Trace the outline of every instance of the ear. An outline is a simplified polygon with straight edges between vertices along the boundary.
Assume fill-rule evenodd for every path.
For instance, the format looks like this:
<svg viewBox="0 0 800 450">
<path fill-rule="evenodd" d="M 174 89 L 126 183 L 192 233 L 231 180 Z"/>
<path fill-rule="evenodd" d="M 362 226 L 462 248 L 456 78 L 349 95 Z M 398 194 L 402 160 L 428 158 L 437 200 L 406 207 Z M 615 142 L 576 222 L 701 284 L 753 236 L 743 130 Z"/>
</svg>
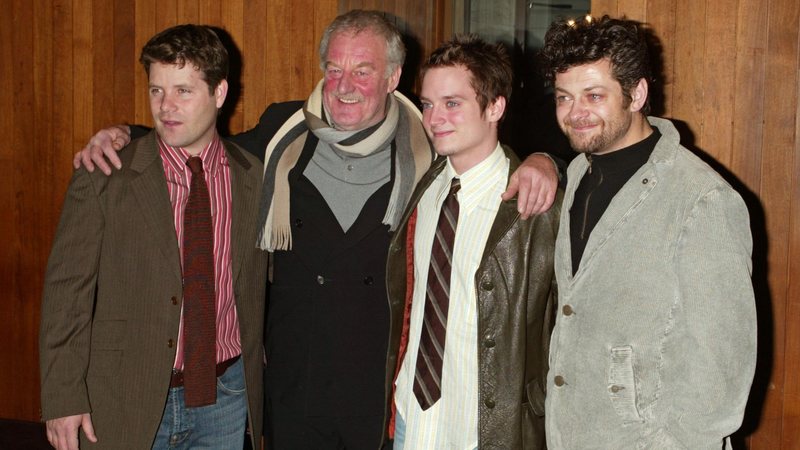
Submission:
<svg viewBox="0 0 800 450">
<path fill-rule="evenodd" d="M 399 83 L 402 71 L 402 68 L 399 66 L 389 75 L 388 80 L 387 94 L 395 91 Z"/>
<path fill-rule="evenodd" d="M 633 89 L 631 93 L 632 100 L 629 108 L 631 112 L 637 112 L 641 110 L 645 103 L 649 92 L 649 87 L 647 81 L 642 77 L 637 84 Z"/>
<path fill-rule="evenodd" d="M 503 96 L 498 96 L 495 100 L 488 105 L 485 112 L 486 117 L 489 122 L 499 122 L 503 116 L 506 106 L 506 98 Z"/>
<path fill-rule="evenodd" d="M 214 90 L 214 94 L 216 99 L 216 104 L 217 110 L 221 108 L 226 98 L 228 90 L 228 85 L 227 80 L 223 79 Z"/>
</svg>

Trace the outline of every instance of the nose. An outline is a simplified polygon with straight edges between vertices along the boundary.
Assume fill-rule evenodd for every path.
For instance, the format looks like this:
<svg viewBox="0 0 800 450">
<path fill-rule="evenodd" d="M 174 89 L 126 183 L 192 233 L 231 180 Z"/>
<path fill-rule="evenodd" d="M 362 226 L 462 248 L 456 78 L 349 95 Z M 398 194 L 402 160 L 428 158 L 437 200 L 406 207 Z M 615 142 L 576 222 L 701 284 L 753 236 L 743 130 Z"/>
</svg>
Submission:
<svg viewBox="0 0 800 450">
<path fill-rule="evenodd" d="M 345 94 L 349 93 L 353 91 L 353 85 L 351 75 L 345 71 L 342 74 L 338 82 L 337 87 L 337 91 L 341 94 Z"/>
<path fill-rule="evenodd" d="M 574 120 L 585 118 L 588 114 L 588 110 L 584 101 L 582 98 L 576 98 L 570 106 L 569 117 Z"/>
<path fill-rule="evenodd" d="M 433 105 L 425 111 L 430 125 L 442 125 L 445 121 L 445 117 L 443 113 L 443 109 L 437 105 Z"/>
<path fill-rule="evenodd" d="M 171 95 L 165 92 L 161 99 L 160 109 L 162 112 L 175 111 L 175 103 Z"/>
</svg>

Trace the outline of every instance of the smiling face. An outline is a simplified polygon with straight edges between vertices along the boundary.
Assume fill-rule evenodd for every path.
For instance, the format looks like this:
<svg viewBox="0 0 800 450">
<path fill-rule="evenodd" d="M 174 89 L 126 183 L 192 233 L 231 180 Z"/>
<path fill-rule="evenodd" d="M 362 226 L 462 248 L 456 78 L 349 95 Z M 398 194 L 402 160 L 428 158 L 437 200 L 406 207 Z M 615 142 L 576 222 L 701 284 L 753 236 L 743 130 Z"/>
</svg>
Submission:
<svg viewBox="0 0 800 450">
<path fill-rule="evenodd" d="M 378 123 L 385 117 L 386 111 L 387 94 L 395 90 L 399 81 L 401 69 L 397 67 L 387 76 L 386 40 L 370 31 L 366 30 L 356 34 L 348 31 L 338 32 L 331 37 L 325 67 L 323 94 L 323 102 L 336 129 L 350 131 L 363 129 Z"/>
<path fill-rule="evenodd" d="M 488 104 L 485 110 L 481 109 L 474 89 L 471 84 L 471 73 L 462 66 L 433 67 L 425 72 L 420 95 L 423 112 L 423 125 L 435 148 L 437 154 L 448 157 L 451 163 L 458 173 L 463 173 L 489 156 L 497 145 L 497 127 L 505 107 L 505 97 L 499 97 Z"/>
<path fill-rule="evenodd" d="M 640 122 L 644 119 L 640 110 L 647 96 L 647 84 L 643 78 L 631 93 L 632 100 L 625 99 L 620 83 L 613 78 L 610 63 L 606 58 L 595 62 L 572 67 L 565 72 L 556 74 L 555 81 L 556 113 L 560 127 L 569 139 L 574 150 L 584 153 L 604 154 L 627 147 L 643 139 L 640 126 L 632 126 L 633 122 Z"/>
<path fill-rule="evenodd" d="M 161 139 L 170 146 L 183 148 L 192 155 L 198 155 L 210 142 L 216 131 L 216 121 L 218 111 L 224 102 L 227 91 L 227 83 L 225 79 L 211 92 L 201 73 L 188 61 L 183 67 L 173 64 L 152 63 L 149 69 L 149 99 L 156 130 Z"/>
</svg>

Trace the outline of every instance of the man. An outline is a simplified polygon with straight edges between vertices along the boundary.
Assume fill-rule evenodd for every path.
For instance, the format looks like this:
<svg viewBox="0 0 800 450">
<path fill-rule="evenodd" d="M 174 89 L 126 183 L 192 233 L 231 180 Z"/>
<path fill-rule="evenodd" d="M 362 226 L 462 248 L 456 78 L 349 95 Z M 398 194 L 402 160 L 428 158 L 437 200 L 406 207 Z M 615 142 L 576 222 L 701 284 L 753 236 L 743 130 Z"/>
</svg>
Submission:
<svg viewBox="0 0 800 450">
<path fill-rule="evenodd" d="M 520 164 L 513 152 L 498 143 L 498 125 L 503 117 L 512 86 L 512 65 L 502 46 L 489 45 L 475 36 L 458 36 L 434 51 L 424 65 L 421 95 L 424 127 L 440 157 L 419 183 L 390 248 L 387 279 L 391 314 L 391 331 L 386 383 L 388 392 L 395 388 L 394 450 L 431 448 L 466 449 L 489 448 L 544 449 L 544 381 L 547 370 L 547 353 L 556 303 L 553 257 L 560 208 L 522 221 L 514 200 L 501 200 L 511 172 Z"/>
<path fill-rule="evenodd" d="M 248 415 L 251 439 L 262 435 L 263 319 L 267 253 L 252 247 L 256 234 L 255 210 L 261 185 L 262 165 L 257 159 L 218 137 L 215 120 L 227 94 L 228 54 L 215 33 L 208 26 L 182 25 L 160 32 L 144 46 L 140 59 L 149 77 L 149 100 L 156 129 L 118 152 L 125 167 L 113 177 L 77 169 L 70 184 L 47 269 L 43 298 L 40 340 L 42 407 L 49 442 L 58 449 L 97 448 L 233 448 L 242 448 Z M 260 441 L 252 440 L 252 448 L 259 448 Z"/>
<path fill-rule="evenodd" d="M 326 30 L 320 42 L 320 62 L 325 76 L 305 102 L 274 103 L 266 110 L 257 127 L 232 139 L 265 161 L 264 187 L 261 198 L 259 247 L 274 251 L 265 340 L 267 359 L 265 379 L 268 445 L 276 449 L 376 449 L 381 443 L 385 413 L 384 381 L 389 323 L 385 278 L 385 264 L 391 236 L 396 228 L 415 185 L 429 167 L 434 158 L 415 106 L 396 90 L 405 54 L 400 34 L 379 12 L 354 10 L 337 17 Z M 529 167 L 512 176 L 515 186 L 521 186 L 519 206 L 525 215 L 548 208 L 555 194 L 557 175 L 550 158 L 537 154 L 528 159 Z M 100 132 L 75 161 L 89 163 L 95 144 L 105 147 L 113 162 L 113 139 L 127 139 L 125 126 Z M 103 159 L 95 150 L 98 166 Z"/>
<path fill-rule="evenodd" d="M 669 121 L 647 116 L 650 73 L 645 37 L 634 21 L 607 18 L 555 22 L 548 31 L 542 53 L 546 76 L 554 83 L 557 116 L 562 129 L 579 155 L 570 165 L 555 255 L 560 308 L 552 338 L 546 400 L 547 445 L 551 449 L 718 449 L 740 425 L 754 371 L 756 356 L 756 320 L 751 279 L 751 241 L 747 211 L 741 197 L 711 168 L 679 144 L 679 134 Z"/>
</svg>

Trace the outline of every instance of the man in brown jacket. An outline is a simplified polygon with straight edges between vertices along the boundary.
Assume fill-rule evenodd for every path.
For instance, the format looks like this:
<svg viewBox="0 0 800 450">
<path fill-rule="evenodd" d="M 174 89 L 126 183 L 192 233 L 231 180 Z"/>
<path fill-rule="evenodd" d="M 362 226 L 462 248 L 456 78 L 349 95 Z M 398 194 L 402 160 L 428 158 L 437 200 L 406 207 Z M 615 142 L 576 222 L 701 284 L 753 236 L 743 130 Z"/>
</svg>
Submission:
<svg viewBox="0 0 800 450">
<path fill-rule="evenodd" d="M 119 151 L 125 167 L 112 177 L 77 169 L 70 184 L 47 269 L 43 298 L 40 338 L 42 413 L 50 443 L 58 449 L 97 448 L 165 448 L 174 444 L 190 448 L 242 448 L 248 416 L 254 449 L 260 444 L 262 418 L 263 328 L 266 253 L 254 248 L 258 197 L 261 187 L 262 166 L 256 158 L 217 136 L 216 119 L 227 93 L 228 54 L 215 33 L 208 26 L 182 25 L 164 31 L 151 39 L 142 50 L 141 60 L 150 80 L 148 90 L 155 130 Z M 193 333 L 195 323 L 208 325 L 199 333 Z M 207 338 L 203 344 L 195 344 L 194 336 Z"/>
<path fill-rule="evenodd" d="M 473 448 L 544 449 L 544 388 L 550 332 L 553 324 L 556 293 L 553 266 L 554 245 L 558 224 L 560 193 L 555 206 L 546 213 L 522 221 L 513 200 L 502 201 L 501 195 L 519 162 L 513 152 L 498 143 L 497 131 L 511 90 L 512 68 L 503 47 L 489 45 L 474 36 L 460 36 L 436 49 L 424 65 L 421 98 L 425 129 L 440 157 L 418 185 L 390 247 L 387 272 L 391 322 L 386 381 L 387 401 L 393 411 L 388 429 L 394 440 L 394 448 Z"/>
</svg>

